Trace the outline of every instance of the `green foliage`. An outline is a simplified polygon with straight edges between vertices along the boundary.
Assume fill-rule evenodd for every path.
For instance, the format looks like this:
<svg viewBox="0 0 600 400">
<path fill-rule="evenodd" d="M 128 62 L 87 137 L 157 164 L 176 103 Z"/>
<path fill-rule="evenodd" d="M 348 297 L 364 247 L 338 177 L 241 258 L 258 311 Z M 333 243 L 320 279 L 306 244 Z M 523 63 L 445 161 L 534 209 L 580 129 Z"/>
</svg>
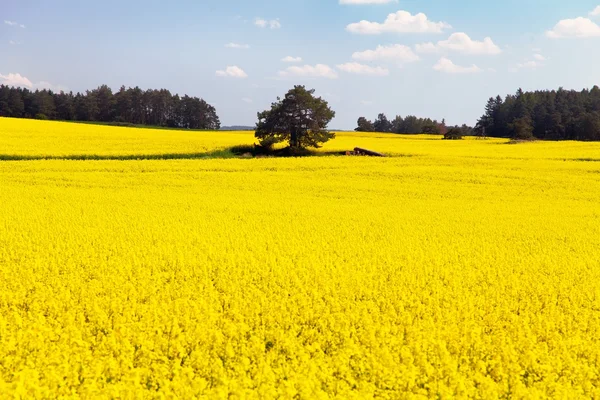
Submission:
<svg viewBox="0 0 600 400">
<path fill-rule="evenodd" d="M 360 117 L 357 122 L 358 127 L 354 130 L 356 131 L 361 132 L 374 132 L 375 128 L 372 122 L 363 117 Z"/>
<path fill-rule="evenodd" d="M 375 132 L 391 132 L 392 128 L 392 125 L 387 118 L 385 114 L 381 113 L 378 116 L 377 120 L 375 121 L 373 125 Z"/>
<path fill-rule="evenodd" d="M 588 140 L 600 141 L 600 112 L 590 112 L 581 115 L 574 121 L 575 128 L 580 136 Z"/>
<path fill-rule="evenodd" d="M 433 124 L 428 124 L 423 126 L 422 131 L 422 133 L 427 134 L 440 134 L 440 128 L 438 124 L 437 124 L 431 123 Z"/>
<path fill-rule="evenodd" d="M 364 117 L 360 117 L 357 122 L 358 127 L 354 130 L 366 132 L 387 132 L 403 134 L 419 134 L 423 133 L 430 134 L 443 134 L 446 132 L 445 119 L 440 122 L 427 118 L 421 118 L 411 115 L 404 118 L 398 115 L 390 122 L 384 113 L 380 113 L 374 123 L 368 120 Z"/>
<path fill-rule="evenodd" d="M 271 105 L 271 109 L 258 113 L 258 122 L 256 128 L 255 136 L 263 147 L 269 148 L 278 143 L 288 142 L 290 147 L 296 149 L 301 149 L 309 147 L 319 148 L 322 144 L 335 137 L 334 133 L 326 130 L 327 126 L 336 114 L 328 105 L 327 101 L 314 96 L 314 90 L 308 90 L 303 86 L 296 86 L 287 93 L 283 99 L 279 98 Z"/>
<path fill-rule="evenodd" d="M 453 128 L 448 129 L 444 136 L 444 140 L 462 140 L 463 138 L 463 132 L 461 128 L 457 127 L 453 127 Z"/>
<path fill-rule="evenodd" d="M 489 99 L 486 106 L 484 115 L 480 118 L 476 127 L 476 132 L 479 136 L 502 137 L 508 137 L 519 140 L 527 140 L 534 138 L 556 140 L 600 140 L 600 89 L 597 85 L 590 89 L 585 89 L 580 92 L 574 91 L 568 91 L 561 88 L 551 91 L 524 92 L 520 89 L 513 95 L 508 95 L 504 100 L 499 96 Z"/>
<path fill-rule="evenodd" d="M 34 91 L 0 85 L 0 116 L 20 118 L 38 118 L 41 114 L 52 120 L 112 123 L 119 123 L 133 125 L 146 125 L 162 127 L 193 129 L 206 129 L 219 130 L 220 121 L 213 106 L 196 97 L 172 95 L 167 89 L 142 91 L 139 87 L 125 89 L 124 85 L 116 94 L 106 84 L 85 93 L 55 93 L 49 90 Z"/>
<path fill-rule="evenodd" d="M 510 123 L 509 127 L 512 133 L 512 138 L 518 140 L 530 140 L 534 139 L 532 122 L 528 115 L 514 120 L 514 122 Z"/>
</svg>

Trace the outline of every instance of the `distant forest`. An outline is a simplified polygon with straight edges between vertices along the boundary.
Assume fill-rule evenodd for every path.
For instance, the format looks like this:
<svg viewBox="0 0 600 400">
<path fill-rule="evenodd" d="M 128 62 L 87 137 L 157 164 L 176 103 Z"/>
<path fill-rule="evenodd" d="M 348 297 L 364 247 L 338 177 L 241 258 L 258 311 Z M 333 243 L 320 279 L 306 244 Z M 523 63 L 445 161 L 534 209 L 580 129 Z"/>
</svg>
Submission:
<svg viewBox="0 0 600 400">
<path fill-rule="evenodd" d="M 499 96 L 489 99 L 485 108 L 485 113 L 478 121 L 474 128 L 464 125 L 459 128 L 463 136 L 473 135 L 528 140 L 530 139 L 600 141 L 600 87 L 594 86 L 591 90 L 585 89 L 581 92 L 565 90 L 561 88 L 556 91 L 546 91 L 524 92 L 520 89 L 513 95 L 509 95 L 504 99 Z M 427 118 L 420 118 L 413 116 L 402 117 L 397 116 L 389 122 L 385 114 L 379 114 L 376 120 L 370 121 L 363 117 L 358 119 L 356 131 L 401 133 L 406 134 L 444 134 L 451 127 L 447 127 L 444 120 L 440 122 Z"/>
<path fill-rule="evenodd" d="M 114 94 L 109 86 L 103 85 L 93 90 L 75 94 L 62 92 L 58 93 L 47 90 L 31 90 L 0 85 L 0 116 L 20 118 L 29 118 L 70 121 L 90 121 L 128 125 L 148 125 L 177 128 L 218 130 L 221 126 L 215 108 L 200 98 L 195 97 L 172 95 L 167 89 L 142 91 L 139 87 L 131 88 L 122 87 Z"/>
<path fill-rule="evenodd" d="M 386 132 L 402 134 L 440 134 L 444 135 L 450 128 L 454 128 L 459 130 L 463 136 L 469 136 L 474 134 L 473 128 L 466 125 L 452 127 L 447 126 L 445 120 L 438 122 L 437 120 L 428 118 L 420 118 L 415 116 L 409 115 L 404 118 L 398 115 L 390 122 L 385 114 L 380 113 L 375 121 L 368 120 L 364 117 L 360 117 L 357 122 L 358 127 L 354 130 L 361 132 Z"/>
<path fill-rule="evenodd" d="M 115 94 L 106 84 L 85 93 L 58 93 L 47 90 L 31 90 L 0 85 L 0 116 L 8 117 L 108 123 L 118 125 L 145 125 L 178 128 L 219 130 L 221 126 L 219 118 L 214 107 L 198 97 L 173 95 L 167 90 L 143 90 L 138 87 L 128 88 L 122 87 Z M 551 91 L 524 92 L 521 88 L 513 95 L 492 97 L 487 102 L 484 114 L 473 128 L 467 125 L 457 126 L 463 136 L 473 135 L 527 140 L 531 139 L 600 141 L 600 88 L 595 86 L 589 90 L 576 91 L 560 89 Z M 452 127 L 446 126 L 445 120 L 441 121 L 409 115 L 405 117 L 397 116 L 390 121 L 382 112 L 373 122 L 363 117 L 358 118 L 356 131 L 413 134 L 444 134 Z"/>
<path fill-rule="evenodd" d="M 485 109 L 485 113 L 479 120 L 475 129 L 476 133 L 483 136 L 502 137 L 517 139 L 529 139 L 534 138 L 552 140 L 575 140 L 596 141 L 600 140 L 600 89 L 597 85 L 590 90 L 586 89 L 580 92 L 565 90 L 561 88 L 556 91 L 523 92 L 520 88 L 514 95 L 508 95 L 504 100 L 499 96 L 489 99 Z"/>
</svg>

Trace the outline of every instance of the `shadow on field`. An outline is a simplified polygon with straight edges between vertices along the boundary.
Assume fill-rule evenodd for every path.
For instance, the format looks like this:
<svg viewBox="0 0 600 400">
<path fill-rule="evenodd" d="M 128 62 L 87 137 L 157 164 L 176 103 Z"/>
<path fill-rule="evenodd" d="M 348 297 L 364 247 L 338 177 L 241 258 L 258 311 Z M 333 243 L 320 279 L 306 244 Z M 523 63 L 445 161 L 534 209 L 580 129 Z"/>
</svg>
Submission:
<svg viewBox="0 0 600 400">
<path fill-rule="evenodd" d="M 239 158 L 243 159 L 256 158 L 281 157 L 300 157 L 344 155 L 345 152 L 322 151 L 318 152 L 309 150 L 303 150 L 299 151 L 288 148 L 269 150 L 259 146 L 249 145 L 247 146 L 236 146 L 228 148 L 204 152 L 182 153 L 148 154 L 103 155 L 95 154 L 48 155 L 28 155 L 0 154 L 0 161 L 24 161 L 47 160 L 96 160 L 100 161 L 105 160 L 181 160 L 204 159 L 224 159 Z"/>
</svg>

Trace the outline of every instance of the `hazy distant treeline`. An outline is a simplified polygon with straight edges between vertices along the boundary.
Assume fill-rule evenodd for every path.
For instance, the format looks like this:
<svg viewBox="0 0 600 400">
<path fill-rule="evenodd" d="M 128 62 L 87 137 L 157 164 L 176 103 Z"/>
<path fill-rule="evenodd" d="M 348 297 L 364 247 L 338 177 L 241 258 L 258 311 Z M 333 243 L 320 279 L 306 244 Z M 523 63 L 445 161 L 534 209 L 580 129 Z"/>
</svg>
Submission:
<svg viewBox="0 0 600 400">
<path fill-rule="evenodd" d="M 71 121 L 91 121 L 140 125 L 147 125 L 194 129 L 220 129 L 220 121 L 215 108 L 202 99 L 195 97 L 172 95 L 167 89 L 142 91 L 139 87 L 131 88 L 122 87 L 114 94 L 109 86 L 103 85 L 93 90 L 82 93 L 56 93 L 49 90 L 31 90 L 0 85 L 0 117 L 30 118 Z"/>
<path fill-rule="evenodd" d="M 397 115 L 391 122 L 384 113 L 380 113 L 374 121 L 369 120 L 364 117 L 360 117 L 357 122 L 357 126 L 356 131 L 369 132 L 386 132 L 402 134 L 440 134 L 444 135 L 450 128 L 458 129 L 463 136 L 468 136 L 473 134 L 473 128 L 466 125 L 451 127 L 447 126 L 445 120 L 439 121 L 429 118 L 421 118 L 411 115 L 404 117 Z"/>
</svg>

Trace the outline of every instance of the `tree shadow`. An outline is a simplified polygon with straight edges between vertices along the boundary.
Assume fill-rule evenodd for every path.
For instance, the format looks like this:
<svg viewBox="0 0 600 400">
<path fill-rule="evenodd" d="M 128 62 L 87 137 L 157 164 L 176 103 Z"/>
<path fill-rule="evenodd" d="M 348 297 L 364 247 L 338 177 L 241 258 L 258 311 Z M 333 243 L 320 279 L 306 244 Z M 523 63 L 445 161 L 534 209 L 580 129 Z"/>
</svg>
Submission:
<svg viewBox="0 0 600 400">
<path fill-rule="evenodd" d="M 239 145 L 231 147 L 217 150 L 203 152 L 181 153 L 147 154 L 130 154 L 112 155 L 90 154 L 48 155 L 29 155 L 7 154 L 0 154 L 0 161 L 28 161 L 51 160 L 96 161 L 115 160 L 119 161 L 138 160 L 183 160 L 206 159 L 230 159 L 234 158 L 245 159 L 251 158 L 286 157 L 299 157 L 332 156 L 345 155 L 345 152 L 327 151 L 317 151 L 305 149 L 299 150 L 287 148 L 277 149 L 267 149 L 260 146 L 252 145 Z"/>
<path fill-rule="evenodd" d="M 309 149 L 287 147 L 281 148 L 270 148 L 257 145 L 244 145 L 242 146 L 235 146 L 229 149 L 236 156 L 243 158 L 263 158 L 272 157 L 276 158 L 297 157 L 312 157 L 335 156 L 345 155 L 346 151 L 320 151 Z"/>
</svg>

